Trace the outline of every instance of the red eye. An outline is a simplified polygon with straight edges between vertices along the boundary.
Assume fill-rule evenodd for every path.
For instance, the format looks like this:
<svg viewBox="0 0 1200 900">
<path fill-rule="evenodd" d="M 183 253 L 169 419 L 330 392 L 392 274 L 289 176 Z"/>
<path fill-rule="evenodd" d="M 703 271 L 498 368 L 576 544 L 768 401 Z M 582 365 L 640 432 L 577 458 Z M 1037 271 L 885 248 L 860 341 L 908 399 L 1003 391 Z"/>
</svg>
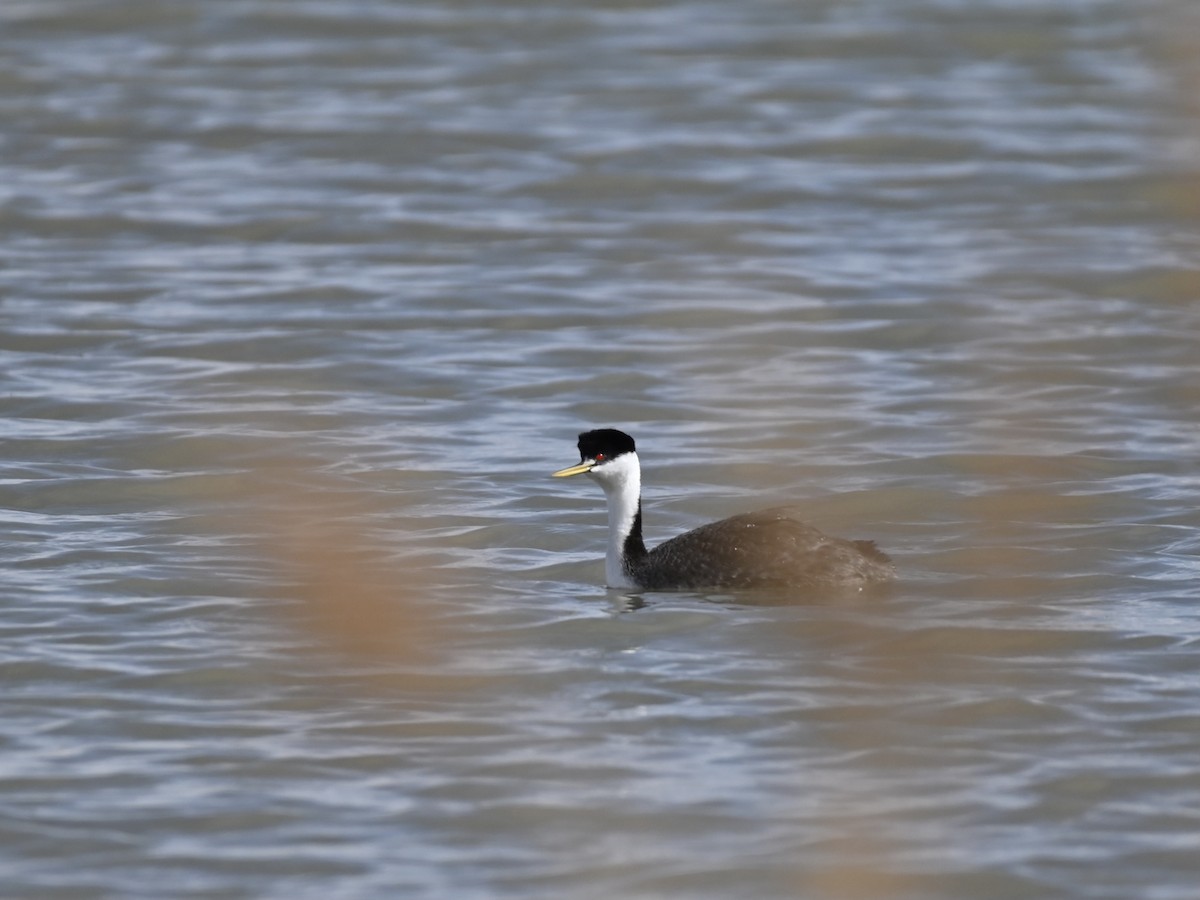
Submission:
<svg viewBox="0 0 1200 900">
<path fill-rule="evenodd" d="M 594 458 L 596 462 L 602 462 L 605 458 L 605 454 L 601 453 L 597 453 Z"/>
</svg>

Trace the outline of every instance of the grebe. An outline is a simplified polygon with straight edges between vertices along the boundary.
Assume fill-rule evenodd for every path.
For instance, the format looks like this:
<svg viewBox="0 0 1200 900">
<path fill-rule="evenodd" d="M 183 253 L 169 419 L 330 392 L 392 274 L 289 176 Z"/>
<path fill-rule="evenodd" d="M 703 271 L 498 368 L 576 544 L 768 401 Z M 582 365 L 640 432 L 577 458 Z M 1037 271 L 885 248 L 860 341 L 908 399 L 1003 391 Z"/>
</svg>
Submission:
<svg viewBox="0 0 1200 900">
<path fill-rule="evenodd" d="M 554 478 L 586 474 L 601 485 L 607 498 L 609 529 L 605 582 L 612 588 L 663 590 L 708 588 L 799 587 L 816 589 L 859 590 L 895 577 L 891 559 L 870 541 L 851 541 L 829 536 L 793 517 L 791 507 L 778 507 L 731 517 L 691 530 L 647 551 L 642 538 L 641 486 L 640 466 L 633 438 L 617 429 L 598 429 L 579 434 L 578 447 L 582 462 L 553 473 Z"/>
</svg>

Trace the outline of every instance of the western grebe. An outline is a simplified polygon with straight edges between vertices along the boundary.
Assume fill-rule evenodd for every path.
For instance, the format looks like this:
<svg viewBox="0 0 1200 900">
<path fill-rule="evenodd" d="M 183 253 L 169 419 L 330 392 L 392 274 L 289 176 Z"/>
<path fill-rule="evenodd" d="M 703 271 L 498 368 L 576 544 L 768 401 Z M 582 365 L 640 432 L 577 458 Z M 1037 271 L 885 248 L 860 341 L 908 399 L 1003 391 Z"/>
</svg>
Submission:
<svg viewBox="0 0 1200 900">
<path fill-rule="evenodd" d="M 857 590 L 894 578 L 892 561 L 870 541 L 850 541 L 828 536 L 791 516 L 792 508 L 780 507 L 730 517 L 689 531 L 647 551 L 642 538 L 641 486 L 640 467 L 633 438 L 617 429 L 598 429 L 579 434 L 578 447 L 582 462 L 553 473 L 554 478 L 586 474 L 601 485 L 607 498 L 609 533 L 605 576 L 609 587 L 653 590 L 773 586 Z"/>
</svg>

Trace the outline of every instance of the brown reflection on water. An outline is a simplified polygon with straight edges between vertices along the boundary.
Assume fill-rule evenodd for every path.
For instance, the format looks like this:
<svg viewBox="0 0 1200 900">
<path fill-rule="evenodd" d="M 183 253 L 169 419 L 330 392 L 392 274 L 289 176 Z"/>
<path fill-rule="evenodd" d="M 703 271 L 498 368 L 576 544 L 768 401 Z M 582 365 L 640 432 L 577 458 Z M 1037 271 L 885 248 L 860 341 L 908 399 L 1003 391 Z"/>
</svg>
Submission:
<svg viewBox="0 0 1200 900">
<path fill-rule="evenodd" d="M 1200 270 L 1195 255 L 1195 237 L 1200 231 L 1200 5 L 1186 0 L 1177 0 L 1168 21 L 1173 27 L 1166 30 L 1161 51 L 1173 80 L 1182 123 L 1182 140 L 1187 142 L 1191 161 L 1190 170 L 1172 182 L 1168 190 L 1158 191 L 1152 202 L 1165 216 L 1179 220 L 1183 253 L 1189 255 L 1191 264 L 1158 272 L 1153 288 L 1163 300 L 1188 311 L 1194 311 L 1200 295 Z M 1181 379 L 1164 389 L 1165 400 L 1187 417 L 1193 416 L 1200 403 L 1200 386 L 1196 379 Z"/>
<path fill-rule="evenodd" d="M 1068 655 L 1078 636 L 1034 625 L 1042 601 L 1066 572 L 1084 572 L 1103 545 L 1089 535 L 1106 514 L 1104 496 L 1062 494 L 1054 486 L 1067 476 L 1072 462 L 995 454 L 959 460 L 955 463 L 996 486 L 981 495 L 945 497 L 941 514 L 961 523 L 964 535 L 921 563 L 940 575 L 955 578 L 955 591 L 964 611 L 977 601 L 1002 600 L 1002 609 L 989 602 L 979 620 L 929 618 L 929 611 L 915 604 L 901 618 L 830 620 L 819 638 L 828 659 L 814 675 L 834 686 L 830 704 L 812 712 L 807 721 L 828 753 L 827 782 L 819 784 L 821 839 L 804 863 L 795 865 L 791 880 L 795 896 L 823 900 L 871 900 L 940 895 L 956 877 L 945 872 L 914 873 L 913 857 L 937 857 L 948 848 L 968 856 L 982 849 L 961 846 L 966 837 L 928 813 L 931 800 L 897 785 L 923 785 L 933 793 L 970 789 L 954 786 L 961 772 L 947 773 L 942 784 L 930 778 L 933 761 L 984 766 L 989 758 L 988 740 L 1000 723 L 1017 719 L 1039 724 L 1056 717 L 1055 708 L 1030 697 L 1014 659 Z M 974 873 L 967 886 L 996 893 L 1012 888 L 999 873 Z M 1058 539 L 1048 547 L 1045 536 L 1051 526 Z M 901 581 L 905 580 L 905 560 L 900 556 Z"/>
<path fill-rule="evenodd" d="M 280 599 L 292 622 L 317 642 L 362 663 L 390 662 L 405 665 L 429 665 L 442 659 L 447 630 L 429 601 L 431 560 L 389 539 L 387 547 L 371 533 L 369 499 L 303 470 L 289 469 L 283 478 L 264 479 L 253 500 L 265 561 L 281 575 Z"/>
<path fill-rule="evenodd" d="M 403 565 L 388 559 L 350 524 L 328 525 L 309 522 L 280 530 L 273 543 L 274 557 L 284 570 L 299 605 L 297 621 L 319 639 L 354 657 L 426 662 L 436 659 L 441 641 L 441 629 L 427 606 L 425 573 L 420 564 L 409 561 Z"/>
<path fill-rule="evenodd" d="M 841 860 L 828 865 L 815 867 L 797 880 L 795 896 L 817 900 L 883 900 L 920 893 L 921 888 L 933 888 L 929 881 L 919 876 L 889 871 L 885 865 L 891 854 L 890 845 L 871 827 L 859 828 L 857 833 L 843 836 L 833 841 L 826 849 Z"/>
<path fill-rule="evenodd" d="M 1160 46 L 1155 49 L 1165 62 L 1165 67 L 1175 89 L 1174 93 L 1183 125 L 1184 139 L 1190 142 L 1193 154 L 1191 171 L 1185 173 L 1177 189 L 1161 191 L 1153 199 L 1162 212 L 1189 220 L 1192 225 L 1200 223 L 1200 156 L 1195 156 L 1195 149 L 1200 143 L 1200 6 L 1189 0 L 1175 0 L 1157 22 Z M 1188 271 L 1190 276 L 1180 292 L 1191 303 L 1200 295 L 1200 272 L 1194 268 Z"/>
</svg>

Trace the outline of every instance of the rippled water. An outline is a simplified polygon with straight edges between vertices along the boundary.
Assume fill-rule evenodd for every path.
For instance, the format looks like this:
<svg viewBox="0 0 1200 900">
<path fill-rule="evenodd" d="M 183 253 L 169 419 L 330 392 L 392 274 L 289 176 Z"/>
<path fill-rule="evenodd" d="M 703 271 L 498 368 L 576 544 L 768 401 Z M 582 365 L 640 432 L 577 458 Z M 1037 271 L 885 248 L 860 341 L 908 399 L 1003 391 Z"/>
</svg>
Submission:
<svg viewBox="0 0 1200 900">
<path fill-rule="evenodd" d="M 1200 428 L 1200 167 L 1196 13 L 1187 1 L 614 3 L 173 2 L 18 0 L 0 6 L 0 339 L 3 616 L 0 620 L 0 876 L 6 897 L 522 897 L 1085 898 L 1193 900 L 1200 877 Z M 902 580 L 888 598 L 838 605 L 773 595 L 620 594 L 603 589 L 604 505 L 596 487 L 546 477 L 575 459 L 575 432 L 599 424 L 631 430 L 646 464 L 648 540 L 756 506 L 796 501 L 828 532 L 876 540 L 896 557 Z"/>
</svg>

